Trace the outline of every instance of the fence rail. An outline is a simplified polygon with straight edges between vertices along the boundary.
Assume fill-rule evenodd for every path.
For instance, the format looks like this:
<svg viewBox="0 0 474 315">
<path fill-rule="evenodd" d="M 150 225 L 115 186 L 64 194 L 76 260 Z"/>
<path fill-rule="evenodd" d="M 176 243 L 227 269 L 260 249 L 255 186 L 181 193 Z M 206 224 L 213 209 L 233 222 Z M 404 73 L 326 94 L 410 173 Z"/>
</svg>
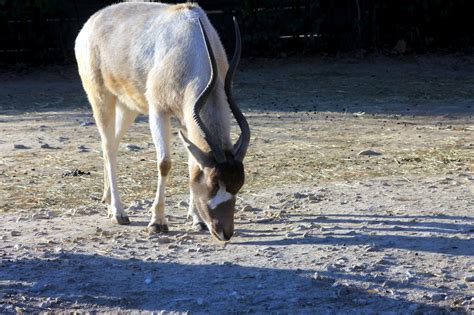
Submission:
<svg viewBox="0 0 474 315">
<path fill-rule="evenodd" d="M 241 25 L 245 55 L 276 56 L 285 53 L 298 53 L 333 52 L 362 48 L 366 50 L 391 50 L 400 40 L 405 44 L 404 48 L 420 51 L 437 48 L 450 48 L 461 49 L 472 47 L 474 40 L 474 1 L 468 0 L 401 0 L 397 1 L 389 0 L 259 0 L 205 0 L 197 2 L 205 9 L 227 47 L 232 51 L 233 37 L 231 17 L 236 15 Z M 61 62 L 73 60 L 72 52 L 74 40 L 79 30 L 88 17 L 101 8 L 118 1 L 104 0 L 0 0 L 0 64 L 27 62 Z M 172 3 L 181 1 L 162 1 Z"/>
</svg>

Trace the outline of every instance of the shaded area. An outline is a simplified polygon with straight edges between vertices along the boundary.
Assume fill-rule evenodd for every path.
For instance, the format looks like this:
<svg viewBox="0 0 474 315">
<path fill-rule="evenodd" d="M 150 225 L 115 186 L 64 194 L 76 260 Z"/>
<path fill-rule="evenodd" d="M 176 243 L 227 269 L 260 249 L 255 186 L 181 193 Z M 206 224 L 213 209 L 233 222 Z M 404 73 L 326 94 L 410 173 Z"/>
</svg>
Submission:
<svg viewBox="0 0 474 315">
<path fill-rule="evenodd" d="M 28 312 L 50 309 L 86 309 L 90 311 L 97 307 L 118 311 L 123 309 L 210 312 L 220 312 L 224 310 L 232 312 L 257 312 L 274 311 L 285 312 L 308 311 L 344 312 L 356 307 L 361 311 L 370 311 L 372 305 L 377 305 L 377 311 L 382 312 L 405 308 L 415 311 L 434 313 L 442 313 L 446 309 L 439 307 L 405 301 L 399 297 L 395 299 L 366 291 L 357 287 L 334 285 L 334 280 L 322 278 L 318 280 L 312 278 L 313 270 L 292 270 L 248 267 L 230 263 L 211 265 L 186 265 L 177 263 L 149 262 L 136 259 L 125 260 L 96 255 L 63 253 L 47 255 L 43 258 L 24 259 L 16 261 L 3 261 L 0 270 L 0 292 L 3 296 L 0 308 L 2 312 L 9 311 L 8 302 L 10 296 L 21 295 L 25 296 L 24 302 L 16 306 Z M 263 292 L 270 287 L 275 288 L 271 295 L 260 295 L 259 291 Z M 339 280 L 343 280 L 348 276 L 342 272 L 337 274 Z M 43 305 L 39 304 L 47 298 L 51 301 Z"/>
<path fill-rule="evenodd" d="M 447 55 L 415 58 L 392 59 L 388 58 L 374 58 L 359 60 L 348 58 L 315 58 L 280 60 L 264 60 L 244 61 L 237 74 L 234 89 L 237 102 L 249 116 L 250 111 L 265 112 L 274 111 L 304 113 L 301 119 L 312 119 L 311 115 L 321 112 L 340 112 L 344 113 L 397 115 L 409 117 L 420 115 L 474 116 L 474 80 L 471 75 L 474 71 L 474 58 L 466 56 L 462 57 Z M 48 68 L 41 70 L 35 70 L 24 75 L 8 73 L 0 74 L 0 114 L 12 115 L 33 111 L 56 111 L 76 109 L 90 111 L 87 99 L 81 85 L 75 66 L 60 68 Z"/>
<path fill-rule="evenodd" d="M 348 246 L 372 245 L 375 249 L 380 251 L 390 248 L 404 249 L 412 251 L 421 251 L 458 256 L 474 256 L 474 218 L 465 216 L 460 217 L 444 216 L 415 216 L 359 215 L 327 214 L 320 216 L 296 214 L 291 214 L 287 217 L 304 218 L 291 222 L 296 223 L 311 223 L 315 230 L 304 236 L 297 236 L 288 238 L 268 239 L 273 236 L 280 236 L 278 231 L 265 230 L 263 240 L 235 243 L 242 245 L 286 246 L 300 244 L 315 244 L 335 246 L 341 245 Z M 359 224 L 362 227 L 358 230 L 344 225 Z M 261 220 L 260 224 L 274 224 L 273 220 Z M 242 236 L 253 236 L 250 231 L 244 231 Z M 327 224 L 321 229 L 323 232 L 317 230 L 318 224 Z M 451 220 L 449 224 L 441 220 Z M 459 223 L 450 223 L 458 219 Z M 460 239 L 459 235 L 467 236 Z M 371 232 L 379 232 L 375 235 Z"/>
</svg>

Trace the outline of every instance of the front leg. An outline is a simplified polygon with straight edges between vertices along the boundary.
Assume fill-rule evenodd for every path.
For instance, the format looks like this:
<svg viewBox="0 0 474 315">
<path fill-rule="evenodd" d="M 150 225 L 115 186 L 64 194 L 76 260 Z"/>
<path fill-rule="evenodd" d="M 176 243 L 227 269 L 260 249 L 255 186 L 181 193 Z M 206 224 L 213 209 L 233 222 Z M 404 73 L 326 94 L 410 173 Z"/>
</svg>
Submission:
<svg viewBox="0 0 474 315">
<path fill-rule="evenodd" d="M 193 226 L 199 231 L 208 231 L 207 225 L 205 224 L 199 215 L 197 211 L 194 203 L 194 199 L 192 191 L 190 191 L 190 194 L 188 211 L 187 215 L 188 219 L 192 217 L 193 222 Z"/>
<path fill-rule="evenodd" d="M 148 228 L 150 232 L 168 232 L 168 224 L 164 213 L 165 199 L 165 188 L 168 174 L 171 168 L 170 149 L 170 139 L 171 135 L 170 128 L 170 119 L 169 114 L 157 113 L 150 108 L 150 127 L 157 154 L 158 175 L 158 179 L 156 195 L 153 203 L 151 209 L 152 216 Z"/>
</svg>

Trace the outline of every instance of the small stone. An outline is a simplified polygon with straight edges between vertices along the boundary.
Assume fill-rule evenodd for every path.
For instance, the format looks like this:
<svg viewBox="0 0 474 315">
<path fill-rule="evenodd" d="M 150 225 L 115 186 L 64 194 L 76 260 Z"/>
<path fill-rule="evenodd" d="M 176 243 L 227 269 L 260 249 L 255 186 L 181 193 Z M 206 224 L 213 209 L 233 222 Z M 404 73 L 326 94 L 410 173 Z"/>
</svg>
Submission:
<svg viewBox="0 0 474 315">
<path fill-rule="evenodd" d="M 308 199 L 313 203 L 320 202 L 323 200 L 324 196 L 322 195 L 310 195 Z"/>
<path fill-rule="evenodd" d="M 14 237 L 19 236 L 21 236 L 21 232 L 19 231 L 14 231 L 16 230 L 12 231 L 11 230 L 10 235 Z"/>
<path fill-rule="evenodd" d="M 77 146 L 77 148 L 79 151 L 80 152 L 89 152 L 89 150 L 86 146 L 82 145 L 78 145 L 80 146 Z"/>
<path fill-rule="evenodd" d="M 189 203 L 185 200 L 181 200 L 178 204 L 179 207 L 183 207 L 185 208 L 189 207 Z"/>
<path fill-rule="evenodd" d="M 65 176 L 72 176 L 74 177 L 87 175 L 91 175 L 91 173 L 89 172 L 83 171 L 79 169 L 75 169 L 73 170 L 69 170 L 63 173 L 62 175 Z"/>
<path fill-rule="evenodd" d="M 416 272 L 410 271 L 407 270 L 405 273 L 406 274 L 408 279 L 414 278 L 416 276 Z"/>
<path fill-rule="evenodd" d="M 345 260 L 341 259 L 338 260 L 338 262 L 337 260 L 335 264 L 334 262 L 334 266 L 338 268 L 341 268 L 346 266 L 346 264 Z"/>
<path fill-rule="evenodd" d="M 242 212 L 251 211 L 253 210 L 253 207 L 249 205 L 245 205 L 241 210 Z"/>
<path fill-rule="evenodd" d="M 43 149 L 61 149 L 58 147 L 53 147 L 46 143 L 44 144 L 42 144 L 41 147 Z"/>
<path fill-rule="evenodd" d="M 132 144 L 128 144 L 126 147 L 128 151 L 135 152 L 141 151 L 142 149 L 142 148 L 136 145 Z"/>
<path fill-rule="evenodd" d="M 359 152 L 358 155 L 367 156 L 379 156 L 383 154 L 381 153 L 373 150 L 367 149 L 369 150 L 364 150 Z"/>
<path fill-rule="evenodd" d="M 91 121 L 84 121 L 79 124 L 82 126 L 90 126 L 95 125 L 95 123 Z"/>
<path fill-rule="evenodd" d="M 474 275 L 469 275 L 471 276 L 465 276 L 463 280 L 466 282 L 474 282 Z"/>
<path fill-rule="evenodd" d="M 26 146 L 22 144 L 14 144 L 14 149 L 31 149 L 31 147 Z"/>
<path fill-rule="evenodd" d="M 375 246 L 369 246 L 365 248 L 366 252 L 377 252 L 380 250 Z"/>
<path fill-rule="evenodd" d="M 312 279 L 317 280 L 322 280 L 322 276 L 319 274 L 321 273 L 315 272 L 312 277 Z"/>
<path fill-rule="evenodd" d="M 148 274 L 145 278 L 144 282 L 148 285 L 152 283 L 152 277 L 149 275 Z"/>
<path fill-rule="evenodd" d="M 51 302 L 49 301 L 43 301 L 39 303 L 38 306 L 39 308 L 43 308 L 47 307 L 51 305 Z"/>
<path fill-rule="evenodd" d="M 365 268 L 365 266 L 361 264 L 355 264 L 351 266 L 351 270 L 354 271 L 363 271 Z"/>
<path fill-rule="evenodd" d="M 309 226 L 307 225 L 301 224 L 299 225 L 294 228 L 293 227 L 293 232 L 296 232 L 306 230 L 311 228 L 310 224 Z"/>
<path fill-rule="evenodd" d="M 447 296 L 446 294 L 442 293 L 434 293 L 436 294 L 432 294 L 430 298 L 433 301 L 439 301 L 446 300 Z"/>
<path fill-rule="evenodd" d="M 296 192 L 298 193 L 294 193 L 293 196 L 296 199 L 302 199 L 308 197 L 308 195 L 307 194 Z"/>
</svg>

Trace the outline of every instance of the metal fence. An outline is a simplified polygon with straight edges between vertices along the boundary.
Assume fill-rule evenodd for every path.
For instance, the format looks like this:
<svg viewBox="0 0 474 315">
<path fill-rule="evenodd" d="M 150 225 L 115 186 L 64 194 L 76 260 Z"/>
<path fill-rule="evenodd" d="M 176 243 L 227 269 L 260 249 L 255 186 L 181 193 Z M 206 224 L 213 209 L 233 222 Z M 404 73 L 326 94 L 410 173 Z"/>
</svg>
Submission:
<svg viewBox="0 0 474 315">
<path fill-rule="evenodd" d="M 474 1 L 468 0 L 333 0 L 259 0 L 204 0 L 197 2 L 205 9 L 227 47 L 232 51 L 233 36 L 231 15 L 236 15 L 241 25 L 245 54 L 260 56 L 280 56 L 295 53 L 335 52 L 357 49 L 384 51 L 389 51 L 401 42 L 404 50 L 424 51 L 437 48 L 465 49 L 472 46 L 474 35 Z M 103 0 L 0 0 L 0 64 L 21 63 L 53 63 L 73 61 L 72 49 L 75 37 L 82 26 L 89 16 L 99 9 L 117 1 Z M 171 3 L 181 1 L 162 1 Z"/>
</svg>

